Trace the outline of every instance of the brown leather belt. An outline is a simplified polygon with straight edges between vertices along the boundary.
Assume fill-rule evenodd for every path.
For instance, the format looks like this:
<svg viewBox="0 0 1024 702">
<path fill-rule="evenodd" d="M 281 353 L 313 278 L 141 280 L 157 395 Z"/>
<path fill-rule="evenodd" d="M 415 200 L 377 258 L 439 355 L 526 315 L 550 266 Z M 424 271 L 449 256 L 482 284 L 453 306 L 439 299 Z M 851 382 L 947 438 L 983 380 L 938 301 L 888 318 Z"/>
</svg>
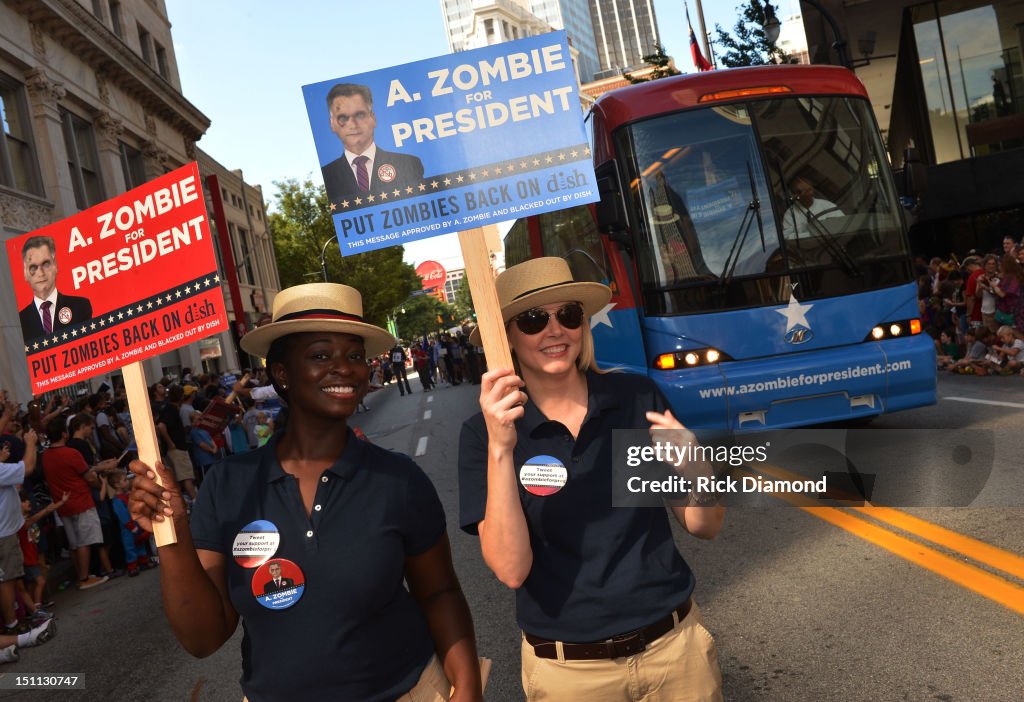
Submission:
<svg viewBox="0 0 1024 702">
<path fill-rule="evenodd" d="M 674 628 L 675 624 L 673 613 L 677 615 L 678 621 L 682 621 L 690 611 L 692 600 L 688 600 L 671 613 L 648 626 L 601 641 L 585 643 L 562 643 L 565 660 L 582 660 L 611 659 L 635 655 L 646 650 L 647 646 Z M 556 642 L 529 634 L 524 632 L 525 640 L 532 645 L 536 656 L 547 659 L 558 659 Z"/>
</svg>

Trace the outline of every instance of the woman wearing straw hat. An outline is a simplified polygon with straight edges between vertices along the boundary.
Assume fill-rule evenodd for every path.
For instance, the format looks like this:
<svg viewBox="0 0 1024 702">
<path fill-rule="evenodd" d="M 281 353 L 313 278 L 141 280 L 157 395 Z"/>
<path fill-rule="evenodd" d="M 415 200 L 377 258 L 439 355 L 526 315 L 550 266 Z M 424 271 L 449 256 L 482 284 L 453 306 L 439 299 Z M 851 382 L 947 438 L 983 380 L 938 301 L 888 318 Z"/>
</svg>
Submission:
<svg viewBox="0 0 1024 702">
<path fill-rule="evenodd" d="M 517 619 L 522 631 L 522 681 L 527 700 L 646 701 L 721 700 L 721 680 L 714 643 L 692 598 L 694 575 L 675 547 L 665 509 L 612 507 L 612 430 L 668 428 L 693 438 L 670 414 L 665 398 L 648 378 L 626 373 L 601 373 L 594 364 L 594 346 L 587 319 L 606 305 L 611 291 L 600 283 L 574 282 L 567 264 L 560 258 L 537 258 L 507 269 L 495 282 L 516 369 L 494 369 L 483 376 L 480 400 L 482 411 L 464 424 L 460 442 L 460 524 L 465 531 L 479 535 L 484 560 L 504 584 L 516 590 Z M 687 531 L 701 538 L 714 538 L 721 526 L 725 509 L 692 497 L 687 504 L 672 509 Z"/>
<path fill-rule="evenodd" d="M 279 293 L 273 304 L 273 322 L 249 332 L 240 343 L 246 352 L 266 358 L 273 384 L 291 410 L 287 428 L 257 450 L 228 458 L 209 472 L 194 507 L 190 528 L 178 488 L 160 489 L 152 469 L 136 461 L 132 467 L 138 477 L 131 495 L 132 516 L 148 529 L 152 520 L 173 519 L 179 543 L 160 548 L 163 604 L 174 633 L 185 649 L 199 658 L 211 654 L 233 635 L 240 616 L 244 623 L 242 688 L 249 700 L 315 699 L 348 700 L 449 700 L 450 682 L 455 685 L 453 700 L 481 700 L 481 686 L 471 615 L 452 566 L 442 506 L 429 479 L 412 460 L 358 439 L 345 424 L 368 389 L 368 358 L 387 351 L 395 341 L 386 331 L 362 321 L 362 296 L 350 286 L 323 283 L 295 286 Z M 290 585 L 268 593 L 262 586 L 273 577 Z M 157 465 L 165 485 L 175 486 L 173 476 Z"/>
</svg>

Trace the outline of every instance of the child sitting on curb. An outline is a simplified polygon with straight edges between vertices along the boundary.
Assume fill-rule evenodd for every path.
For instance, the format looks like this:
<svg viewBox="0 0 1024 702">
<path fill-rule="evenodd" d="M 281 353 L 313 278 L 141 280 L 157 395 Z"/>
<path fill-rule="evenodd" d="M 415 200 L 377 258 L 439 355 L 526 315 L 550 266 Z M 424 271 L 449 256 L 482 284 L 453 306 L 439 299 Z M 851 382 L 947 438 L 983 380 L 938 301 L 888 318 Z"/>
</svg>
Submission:
<svg viewBox="0 0 1024 702">
<path fill-rule="evenodd" d="M 1002 374 L 1009 375 L 1017 373 L 1024 365 L 1024 340 L 1018 339 L 1013 327 L 1003 325 L 997 332 L 997 336 L 1001 344 L 992 345 L 992 351 L 1000 356 Z"/>
<path fill-rule="evenodd" d="M 117 471 L 110 478 L 111 487 L 117 492 L 112 502 L 119 523 L 122 542 L 125 553 L 126 569 L 129 576 L 134 577 L 139 575 L 140 570 L 152 568 L 156 565 L 150 562 L 146 548 L 149 534 L 140 528 L 130 516 L 128 506 L 129 485 L 126 474 L 122 471 Z"/>
</svg>

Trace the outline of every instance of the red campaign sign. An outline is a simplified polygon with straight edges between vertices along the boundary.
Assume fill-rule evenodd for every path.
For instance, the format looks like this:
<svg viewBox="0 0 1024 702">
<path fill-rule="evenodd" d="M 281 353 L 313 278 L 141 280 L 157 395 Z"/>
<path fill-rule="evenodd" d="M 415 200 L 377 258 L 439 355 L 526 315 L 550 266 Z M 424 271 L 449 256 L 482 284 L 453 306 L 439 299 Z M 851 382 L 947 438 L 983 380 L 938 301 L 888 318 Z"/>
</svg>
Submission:
<svg viewBox="0 0 1024 702">
<path fill-rule="evenodd" d="M 193 162 L 124 194 L 6 243 L 33 392 L 38 393 L 80 381 L 175 349 L 229 328 L 197 163 Z"/>
<path fill-rule="evenodd" d="M 446 278 L 446 270 L 441 264 L 435 261 L 425 261 L 417 266 L 415 270 L 416 274 L 422 278 L 423 289 L 429 292 L 439 287 L 443 288 Z"/>
</svg>

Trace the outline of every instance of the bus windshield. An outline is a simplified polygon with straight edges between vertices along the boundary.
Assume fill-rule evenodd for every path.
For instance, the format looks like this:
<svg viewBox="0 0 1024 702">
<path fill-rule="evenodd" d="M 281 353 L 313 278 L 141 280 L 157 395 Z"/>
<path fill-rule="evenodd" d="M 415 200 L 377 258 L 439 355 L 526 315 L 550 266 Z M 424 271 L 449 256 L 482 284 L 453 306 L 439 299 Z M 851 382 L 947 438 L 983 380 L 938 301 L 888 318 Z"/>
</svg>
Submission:
<svg viewBox="0 0 1024 702">
<path fill-rule="evenodd" d="M 635 236 L 641 282 L 647 314 L 678 314 L 786 303 L 792 290 L 801 300 L 858 292 L 910 282 L 911 275 L 898 202 L 868 102 L 856 98 L 800 96 L 707 107 L 653 118 L 629 125 L 616 133 L 616 146 L 629 184 L 630 224 Z"/>
</svg>

